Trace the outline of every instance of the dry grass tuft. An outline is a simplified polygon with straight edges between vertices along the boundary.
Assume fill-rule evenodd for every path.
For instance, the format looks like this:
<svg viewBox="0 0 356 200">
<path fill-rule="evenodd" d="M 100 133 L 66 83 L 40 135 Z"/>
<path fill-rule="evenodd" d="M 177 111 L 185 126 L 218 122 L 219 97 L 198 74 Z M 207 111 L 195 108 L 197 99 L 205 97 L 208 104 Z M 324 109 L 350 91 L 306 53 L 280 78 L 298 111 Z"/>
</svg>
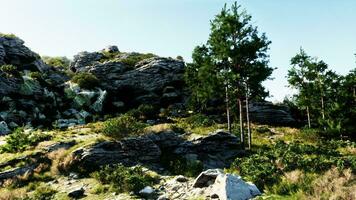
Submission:
<svg viewBox="0 0 356 200">
<path fill-rule="evenodd" d="M 21 199 L 25 199 L 27 197 L 26 190 L 22 188 L 23 189 L 17 189 L 13 190 L 7 189 L 0 189 L 0 200 L 10 200 Z"/>
<path fill-rule="evenodd" d="M 73 155 L 68 153 L 68 151 L 63 148 L 62 148 L 48 154 L 48 158 L 52 160 L 52 164 L 50 170 L 52 175 L 58 175 L 64 172 L 67 172 L 76 160 Z"/>
<path fill-rule="evenodd" d="M 355 176 L 350 169 L 345 170 L 341 172 L 336 168 L 333 168 L 325 173 L 324 175 L 314 181 L 312 187 L 313 187 L 312 194 L 307 199 L 319 199 L 340 200 L 356 200 L 356 187 L 355 180 L 356 182 Z"/>
</svg>

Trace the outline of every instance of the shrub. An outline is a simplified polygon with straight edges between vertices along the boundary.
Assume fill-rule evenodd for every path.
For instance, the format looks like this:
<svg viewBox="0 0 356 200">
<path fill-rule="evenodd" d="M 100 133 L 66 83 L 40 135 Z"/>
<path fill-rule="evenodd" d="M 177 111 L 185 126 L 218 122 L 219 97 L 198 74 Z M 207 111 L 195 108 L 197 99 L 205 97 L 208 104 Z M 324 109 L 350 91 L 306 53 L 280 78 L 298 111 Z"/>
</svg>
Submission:
<svg viewBox="0 0 356 200">
<path fill-rule="evenodd" d="M 193 127 L 199 127 L 201 126 L 206 127 L 210 126 L 214 124 L 214 120 L 210 119 L 208 116 L 201 114 L 195 114 L 197 115 L 193 115 L 186 118 L 186 122 L 192 126 Z"/>
<path fill-rule="evenodd" d="M 56 67 L 62 67 L 66 69 L 69 67 L 70 61 L 67 57 L 56 57 L 42 56 L 42 60 L 48 65 Z"/>
<path fill-rule="evenodd" d="M 19 74 L 19 73 L 16 66 L 12 65 L 3 65 L 0 67 L 0 71 L 4 72 L 7 76 L 11 77 L 12 76 L 18 76 Z"/>
<path fill-rule="evenodd" d="M 35 191 L 33 193 L 32 197 L 29 199 L 38 200 L 49 200 L 53 199 L 53 198 L 57 191 L 52 188 L 52 187 L 44 185 L 40 185 L 42 186 L 37 187 Z"/>
<path fill-rule="evenodd" d="M 132 135 L 136 135 L 143 131 L 143 130 L 146 126 L 146 125 L 142 123 L 137 121 L 133 116 L 126 114 L 125 114 L 116 118 L 110 119 L 104 122 L 103 127 L 103 134 L 109 137 L 111 137 L 119 140 Z"/>
<path fill-rule="evenodd" d="M 174 153 L 165 151 L 167 152 L 162 153 L 161 160 L 162 164 L 173 174 L 178 175 L 182 175 L 190 177 L 194 177 L 196 176 L 203 171 L 203 165 L 201 161 L 197 160 L 189 160 L 183 157 L 174 154 Z"/>
<path fill-rule="evenodd" d="M 272 185 L 280 181 L 281 175 L 284 173 L 296 170 L 302 170 L 303 172 L 314 173 L 322 173 L 336 165 L 340 171 L 346 168 L 350 168 L 353 171 L 355 171 L 356 159 L 351 156 L 343 156 L 337 151 L 337 147 L 343 143 L 323 141 L 315 145 L 309 145 L 298 142 L 294 142 L 287 144 L 282 141 L 278 141 L 271 147 L 264 147 L 256 153 L 246 157 L 236 159 L 231 166 L 230 171 L 237 171 L 242 176 L 248 180 L 254 182 L 258 187 L 263 188 L 265 186 Z"/>
<path fill-rule="evenodd" d="M 2 146 L 0 150 L 3 152 L 12 152 L 23 151 L 29 147 L 36 145 L 40 142 L 46 140 L 47 140 L 51 137 L 49 135 L 37 132 L 25 133 L 23 128 L 17 128 L 17 129 L 13 131 L 13 133 L 8 136 L 5 140 L 6 140 L 6 144 Z"/>
<path fill-rule="evenodd" d="M 136 119 L 140 119 L 142 120 L 155 118 L 158 114 L 158 110 L 155 106 L 146 104 L 141 104 L 137 109 L 133 109 L 128 112 L 128 114 L 136 118 Z"/>
<path fill-rule="evenodd" d="M 121 163 L 116 165 L 103 167 L 102 169 L 96 172 L 92 173 L 92 176 L 97 179 L 104 184 L 108 184 L 112 185 L 113 189 L 119 192 L 130 192 L 132 191 L 136 193 L 138 192 L 146 186 L 151 185 L 157 181 L 156 178 L 144 173 L 142 167 L 137 166 L 132 168 L 123 166 Z"/>
<path fill-rule="evenodd" d="M 86 89 L 92 89 L 98 86 L 99 85 L 99 81 L 96 76 L 90 73 L 86 72 L 82 72 L 73 76 L 71 80 L 72 80 L 72 82 L 76 83 L 80 86 L 79 87 Z"/>
<path fill-rule="evenodd" d="M 124 63 L 130 66 L 134 66 L 139 62 L 145 59 L 151 58 L 156 56 L 155 55 L 151 53 L 143 54 L 134 53 L 129 55 L 125 58 L 121 59 L 120 62 Z"/>
<path fill-rule="evenodd" d="M 18 38 L 16 35 L 11 33 L 12 34 L 8 34 L 0 33 L 0 37 L 11 38 Z"/>
</svg>

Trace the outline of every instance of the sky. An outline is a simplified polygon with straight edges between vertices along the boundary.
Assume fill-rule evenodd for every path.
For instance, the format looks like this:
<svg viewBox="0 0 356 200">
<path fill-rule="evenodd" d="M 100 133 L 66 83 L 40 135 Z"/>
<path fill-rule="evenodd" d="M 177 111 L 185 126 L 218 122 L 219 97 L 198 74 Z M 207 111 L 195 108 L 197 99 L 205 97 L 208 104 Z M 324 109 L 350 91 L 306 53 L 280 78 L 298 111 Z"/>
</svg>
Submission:
<svg viewBox="0 0 356 200">
<path fill-rule="evenodd" d="M 175 57 L 180 54 L 187 62 L 191 62 L 191 53 L 195 46 L 206 43 L 210 32 L 210 22 L 221 10 L 226 2 L 229 6 L 235 1 L 212 0 L 52 0 L 0 0 L 0 32 L 15 34 L 24 40 L 26 45 L 41 55 L 54 56 L 66 56 L 71 58 L 80 51 L 98 51 L 109 45 L 117 45 L 121 51 L 151 53 L 167 57 Z M 296 1 L 288 0 L 239 0 L 238 2 L 252 17 L 252 23 L 272 41 L 269 51 L 271 67 L 277 68 L 271 76 L 275 79 L 264 82 L 265 87 L 269 90 L 271 95 L 268 99 L 272 101 L 281 101 L 285 96 L 289 96 L 294 92 L 287 85 L 286 75 L 290 65 L 290 59 L 303 47 L 308 54 L 319 58 L 329 64 L 330 68 L 340 74 L 345 74 L 356 66 L 356 25 L 356 0 L 300 0 Z"/>
</svg>

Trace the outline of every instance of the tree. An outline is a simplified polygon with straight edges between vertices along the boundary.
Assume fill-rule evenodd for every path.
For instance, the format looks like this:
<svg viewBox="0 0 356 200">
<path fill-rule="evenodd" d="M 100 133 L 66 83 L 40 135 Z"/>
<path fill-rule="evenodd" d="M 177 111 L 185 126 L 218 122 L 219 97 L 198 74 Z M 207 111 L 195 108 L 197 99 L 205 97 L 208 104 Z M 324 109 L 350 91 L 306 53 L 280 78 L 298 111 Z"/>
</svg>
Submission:
<svg viewBox="0 0 356 200">
<path fill-rule="evenodd" d="M 193 54 L 193 62 L 188 69 L 188 74 L 196 76 L 189 80 L 187 85 L 196 84 L 190 87 L 195 98 L 206 101 L 210 95 L 198 95 L 201 94 L 210 94 L 212 90 L 221 97 L 225 93 L 227 112 L 229 111 L 229 105 L 230 97 L 235 96 L 238 102 L 241 140 L 243 148 L 244 144 L 243 105 L 245 99 L 258 97 L 263 98 L 268 94 L 264 89 L 261 83 L 271 75 L 273 68 L 268 67 L 268 57 L 267 53 L 268 47 L 271 42 L 266 38 L 265 34 L 259 34 L 256 27 L 251 24 L 251 16 L 244 11 L 240 11 L 240 6 L 235 2 L 230 8 L 224 7 L 220 13 L 211 22 L 211 32 L 207 44 L 196 48 Z M 207 72 L 204 76 L 198 76 L 203 73 L 200 71 Z M 198 78 L 198 82 L 192 82 Z"/>
</svg>

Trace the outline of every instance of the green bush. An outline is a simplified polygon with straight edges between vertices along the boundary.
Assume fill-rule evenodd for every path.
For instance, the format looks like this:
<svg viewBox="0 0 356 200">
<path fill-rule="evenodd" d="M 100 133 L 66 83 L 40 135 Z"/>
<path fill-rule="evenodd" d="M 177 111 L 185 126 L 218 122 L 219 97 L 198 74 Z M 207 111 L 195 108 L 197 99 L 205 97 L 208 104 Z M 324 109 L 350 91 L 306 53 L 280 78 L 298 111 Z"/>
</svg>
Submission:
<svg viewBox="0 0 356 200">
<path fill-rule="evenodd" d="M 156 117 L 157 117 L 158 113 L 158 109 L 154 106 L 153 105 L 141 104 L 137 109 L 133 109 L 128 112 L 127 113 L 132 116 L 136 118 L 137 119 L 144 120 L 148 119 L 152 119 Z"/>
<path fill-rule="evenodd" d="M 124 59 L 120 59 L 120 62 L 124 63 L 130 66 L 134 66 L 139 62 L 145 59 L 151 58 L 156 56 L 155 55 L 151 53 L 146 53 L 148 54 L 131 54 L 125 58 Z"/>
<path fill-rule="evenodd" d="M 105 121 L 103 125 L 103 134 L 105 135 L 119 140 L 124 138 L 130 136 L 138 135 L 147 126 L 143 123 L 139 122 L 132 116 L 128 114 L 125 114 L 118 117 Z"/>
<path fill-rule="evenodd" d="M 4 72 L 7 76 L 18 76 L 19 74 L 19 73 L 16 66 L 12 65 L 3 65 L 0 67 L 0 71 Z"/>
<path fill-rule="evenodd" d="M 33 132 L 28 134 L 24 132 L 23 128 L 17 128 L 17 129 L 13 131 L 13 133 L 8 136 L 7 136 L 5 145 L 1 146 L 1 152 L 14 152 L 23 151 L 27 149 L 27 148 L 35 145 L 42 141 L 47 140 L 51 137 L 50 136 L 46 134 Z"/>
<path fill-rule="evenodd" d="M 11 38 L 19 38 L 14 34 L 8 34 L 0 33 L 0 37 Z"/>
<path fill-rule="evenodd" d="M 334 166 L 338 167 L 339 171 L 350 167 L 354 173 L 356 170 L 356 159 L 351 156 L 345 156 L 341 155 L 337 148 L 344 145 L 343 142 L 329 141 L 322 141 L 315 145 L 304 144 L 299 142 L 294 142 L 287 144 L 282 141 L 278 141 L 271 147 L 265 146 L 254 154 L 246 157 L 236 159 L 231 166 L 230 169 L 233 173 L 235 171 L 248 180 L 254 182 L 259 188 L 263 188 L 275 184 L 280 181 L 280 178 L 283 173 L 295 170 L 302 170 L 303 172 L 314 173 L 321 173 L 326 171 Z"/>
<path fill-rule="evenodd" d="M 201 126 L 205 127 L 212 126 L 215 122 L 207 116 L 202 114 L 195 114 L 197 115 L 193 115 L 186 118 L 186 123 L 190 124 L 192 128 L 197 127 L 201 127 Z"/>
<path fill-rule="evenodd" d="M 40 185 L 42 186 L 37 187 L 33 193 L 32 197 L 29 199 L 38 200 L 49 200 L 53 199 L 54 195 L 58 192 L 52 188 L 52 187 L 44 185 Z"/>
<path fill-rule="evenodd" d="M 173 154 L 175 153 L 169 152 L 163 152 L 161 159 L 162 165 L 167 169 L 173 174 L 176 175 L 182 175 L 190 177 L 194 177 L 198 175 L 202 172 L 204 167 L 202 162 L 198 160 L 189 160 L 183 157 Z"/>
<path fill-rule="evenodd" d="M 43 78 L 40 72 L 30 72 L 29 75 L 32 79 L 38 80 L 42 80 Z"/>
<path fill-rule="evenodd" d="M 69 67 L 70 61 L 67 57 L 56 57 L 42 56 L 42 60 L 48 65 L 55 67 L 62 67 L 66 69 Z"/>
<path fill-rule="evenodd" d="M 92 89 L 98 86 L 99 85 L 99 81 L 96 76 L 90 73 L 86 72 L 82 72 L 73 76 L 71 80 L 72 80 L 72 82 L 76 83 L 80 86 L 79 87 L 86 89 Z"/>
<path fill-rule="evenodd" d="M 104 184 L 108 184 L 112 185 L 113 189 L 118 192 L 130 192 L 132 191 L 136 193 L 138 192 L 146 186 L 154 184 L 157 180 L 156 178 L 144 173 L 142 167 L 137 166 L 132 168 L 123 166 L 121 163 L 116 165 L 110 166 L 109 165 L 104 167 L 100 170 L 96 172 L 92 173 L 92 176 Z"/>
</svg>

